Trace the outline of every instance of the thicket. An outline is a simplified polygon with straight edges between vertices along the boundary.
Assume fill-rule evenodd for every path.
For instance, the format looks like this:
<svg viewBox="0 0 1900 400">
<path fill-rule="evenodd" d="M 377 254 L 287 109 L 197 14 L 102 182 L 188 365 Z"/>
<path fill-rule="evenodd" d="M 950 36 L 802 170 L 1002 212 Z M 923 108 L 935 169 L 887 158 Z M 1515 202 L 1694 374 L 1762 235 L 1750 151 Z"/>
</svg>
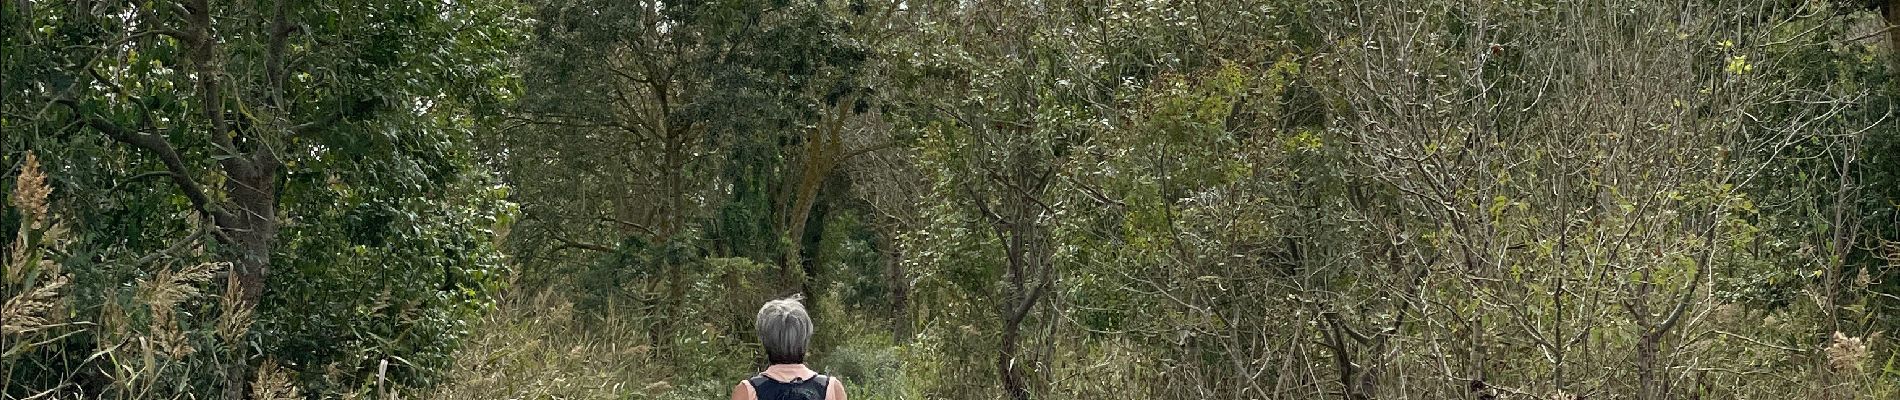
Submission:
<svg viewBox="0 0 1900 400">
<path fill-rule="evenodd" d="M 2 221 L 9 249 L 8 286 L 6 353 L 0 377 L 7 398 L 241 398 L 260 379 L 288 379 L 302 393 L 331 395 L 434 385 L 473 319 L 489 308 L 507 270 L 497 246 L 514 208 L 495 172 L 478 164 L 472 134 L 504 98 L 505 48 L 513 34 L 512 2 L 145 2 L 83 1 L 9 1 L 0 6 L 0 125 L 8 178 L 42 177 L 7 186 L 8 195 L 35 193 L 42 199 L 11 201 Z M 45 325 L 15 331 L 13 323 L 38 319 Z"/>
<path fill-rule="evenodd" d="M 1211 398 L 1472 399 L 1895 398 L 1900 388 L 1900 120 L 1900 3 L 1884 0 L 1448 1 L 697 1 L 257 2 L 67 0 L 0 4 L 0 115 L 6 170 L 5 398 L 160 398 L 716 398 L 760 367 L 750 317 L 765 299 L 803 293 L 818 325 L 812 367 L 843 378 L 855 399 Z"/>
</svg>

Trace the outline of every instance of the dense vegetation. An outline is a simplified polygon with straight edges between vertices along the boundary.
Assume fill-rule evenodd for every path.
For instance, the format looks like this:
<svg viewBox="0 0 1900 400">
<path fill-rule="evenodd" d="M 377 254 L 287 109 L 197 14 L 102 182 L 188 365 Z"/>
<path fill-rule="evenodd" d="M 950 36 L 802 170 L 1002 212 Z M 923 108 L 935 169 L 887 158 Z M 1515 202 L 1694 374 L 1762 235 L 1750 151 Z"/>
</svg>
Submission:
<svg viewBox="0 0 1900 400">
<path fill-rule="evenodd" d="M 819 326 L 812 367 L 843 379 L 858 399 L 1289 398 L 1392 399 L 1893 399 L 1900 391 L 1900 138 L 1900 0 L 1698 0 L 718 1 L 518 0 L 399 1 L 5 0 L 0 2 L 0 159 L 4 173 L 1 398 L 588 398 L 716 398 L 761 366 L 751 317 L 763 300 L 802 293 Z"/>
</svg>

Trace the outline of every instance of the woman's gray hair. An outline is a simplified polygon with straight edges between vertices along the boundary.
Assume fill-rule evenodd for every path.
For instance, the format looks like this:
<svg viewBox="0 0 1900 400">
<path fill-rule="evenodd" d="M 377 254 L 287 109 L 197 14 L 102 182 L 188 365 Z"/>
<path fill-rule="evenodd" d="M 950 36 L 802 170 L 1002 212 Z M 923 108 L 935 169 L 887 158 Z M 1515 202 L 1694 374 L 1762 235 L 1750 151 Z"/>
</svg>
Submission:
<svg viewBox="0 0 1900 400">
<path fill-rule="evenodd" d="M 756 327 L 760 341 L 764 348 L 769 362 L 773 364 L 798 364 L 803 363 L 813 331 L 812 321 L 800 301 L 803 296 L 795 295 L 790 297 L 766 302 L 756 316 Z"/>
</svg>

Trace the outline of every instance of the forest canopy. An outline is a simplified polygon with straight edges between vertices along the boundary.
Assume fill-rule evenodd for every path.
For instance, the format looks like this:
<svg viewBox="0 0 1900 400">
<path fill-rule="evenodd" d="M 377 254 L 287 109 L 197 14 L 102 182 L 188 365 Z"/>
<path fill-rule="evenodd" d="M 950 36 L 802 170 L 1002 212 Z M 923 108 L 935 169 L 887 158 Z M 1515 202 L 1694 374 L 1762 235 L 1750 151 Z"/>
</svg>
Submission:
<svg viewBox="0 0 1900 400">
<path fill-rule="evenodd" d="M 1900 396 L 1900 4 L 1898 0 L 1275 0 L 1139 1 L 685 0 L 0 0 L 0 300 L 0 399 L 720 398 L 768 364 L 754 322 L 764 302 L 799 295 L 816 326 L 806 363 L 865 399 L 1639 399 L 1745 398 L 1892 399 Z"/>
</svg>

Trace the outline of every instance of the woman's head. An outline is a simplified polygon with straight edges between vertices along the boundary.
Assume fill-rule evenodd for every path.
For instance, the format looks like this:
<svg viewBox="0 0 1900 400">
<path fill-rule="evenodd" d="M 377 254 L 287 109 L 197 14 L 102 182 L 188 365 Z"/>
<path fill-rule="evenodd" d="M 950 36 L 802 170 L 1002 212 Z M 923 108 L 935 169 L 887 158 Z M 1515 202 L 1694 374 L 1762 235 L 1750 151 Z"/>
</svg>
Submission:
<svg viewBox="0 0 1900 400">
<path fill-rule="evenodd" d="M 795 296 L 767 302 L 759 311 L 756 320 L 756 328 L 769 362 L 773 364 L 803 364 L 813 330 L 813 325 L 805 309 L 799 301 L 801 297 Z"/>
</svg>

